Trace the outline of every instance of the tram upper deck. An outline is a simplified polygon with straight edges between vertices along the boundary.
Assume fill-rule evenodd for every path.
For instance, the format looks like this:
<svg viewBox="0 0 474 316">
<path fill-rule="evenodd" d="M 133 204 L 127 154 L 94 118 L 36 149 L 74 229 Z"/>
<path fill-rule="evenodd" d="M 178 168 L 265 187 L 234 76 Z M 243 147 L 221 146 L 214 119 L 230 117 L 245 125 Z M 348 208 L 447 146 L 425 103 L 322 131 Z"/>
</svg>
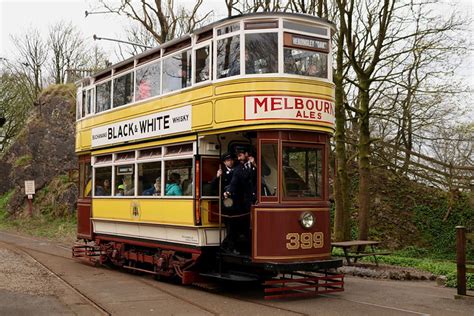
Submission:
<svg viewBox="0 0 474 316">
<path fill-rule="evenodd" d="M 235 129 L 268 129 L 297 128 L 332 133 L 334 125 L 334 87 L 332 83 L 331 52 L 331 34 L 334 26 L 326 20 L 307 15 L 280 13 L 258 13 L 228 18 L 209 25 L 190 34 L 133 57 L 81 81 L 78 91 L 76 138 L 76 150 L 79 154 L 121 144 L 172 136 L 213 133 Z"/>
</svg>

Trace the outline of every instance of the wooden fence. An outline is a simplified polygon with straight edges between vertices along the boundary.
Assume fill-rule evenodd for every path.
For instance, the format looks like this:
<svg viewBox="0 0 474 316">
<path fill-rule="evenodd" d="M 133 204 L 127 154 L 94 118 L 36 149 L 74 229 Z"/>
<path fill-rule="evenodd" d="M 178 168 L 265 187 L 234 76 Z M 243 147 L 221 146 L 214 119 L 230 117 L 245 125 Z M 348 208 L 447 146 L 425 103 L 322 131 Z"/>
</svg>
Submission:
<svg viewBox="0 0 474 316">
<path fill-rule="evenodd" d="M 465 227 L 461 226 L 456 226 L 456 246 L 457 280 L 457 294 L 461 296 L 467 296 L 467 284 L 466 273 L 474 273 L 474 261 L 467 260 L 467 255 L 466 246 L 474 247 L 474 233 L 467 233 Z M 468 245 L 469 240 L 472 244 Z"/>
</svg>

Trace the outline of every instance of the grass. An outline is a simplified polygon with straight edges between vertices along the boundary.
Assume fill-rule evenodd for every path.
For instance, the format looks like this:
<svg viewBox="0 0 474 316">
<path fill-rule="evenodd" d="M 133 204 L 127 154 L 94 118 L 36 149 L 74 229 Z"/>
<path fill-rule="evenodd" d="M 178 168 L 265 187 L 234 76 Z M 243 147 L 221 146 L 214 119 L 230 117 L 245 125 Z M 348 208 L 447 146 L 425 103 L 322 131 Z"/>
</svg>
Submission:
<svg viewBox="0 0 474 316">
<path fill-rule="evenodd" d="M 21 157 L 17 158 L 14 164 L 15 167 L 22 167 L 27 165 L 31 162 L 32 158 L 33 157 L 29 154 L 25 154 L 27 155 L 19 156 Z"/>
<path fill-rule="evenodd" d="M 429 257 L 429 253 L 428 250 L 419 248 L 416 249 L 412 248 L 402 250 L 398 251 L 391 255 L 382 256 L 378 256 L 377 259 L 379 263 L 397 266 L 414 268 L 419 270 L 429 272 L 437 276 L 446 276 L 447 280 L 445 284 L 449 287 L 456 287 L 456 263 L 450 260 L 445 260 Z M 467 274 L 467 288 L 470 290 L 474 290 L 474 274 Z M 359 261 L 375 263 L 374 257 L 365 257 L 360 259 Z M 333 251 L 333 255 L 341 257 L 344 255 L 341 249 L 337 249 Z"/>
<path fill-rule="evenodd" d="M 75 238 L 76 228 L 76 218 L 74 215 L 57 217 L 51 214 L 35 214 L 31 217 L 27 215 L 10 216 L 6 210 L 7 204 L 13 193 L 12 191 L 0 196 L 0 229 L 17 232 L 26 235 L 43 237 L 56 240 L 67 241 L 73 240 Z"/>
</svg>

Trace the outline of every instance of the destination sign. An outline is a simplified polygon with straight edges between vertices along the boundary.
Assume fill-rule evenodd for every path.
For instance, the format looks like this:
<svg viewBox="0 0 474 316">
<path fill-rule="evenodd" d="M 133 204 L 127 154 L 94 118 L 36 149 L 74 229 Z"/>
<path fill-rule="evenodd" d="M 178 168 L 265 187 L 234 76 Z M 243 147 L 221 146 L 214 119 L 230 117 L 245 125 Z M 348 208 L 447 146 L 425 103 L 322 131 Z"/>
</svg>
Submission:
<svg viewBox="0 0 474 316">
<path fill-rule="evenodd" d="M 329 43 L 327 40 L 321 39 L 312 38 L 304 37 L 293 35 L 292 38 L 292 44 L 296 46 L 299 46 L 312 48 L 320 50 L 327 52 L 329 51 Z"/>
<path fill-rule="evenodd" d="M 165 111 L 120 122 L 95 128 L 92 129 L 92 147 L 107 145 L 123 142 L 138 140 L 151 137 L 162 136 L 191 130 L 191 119 L 192 107 L 189 105 L 181 108 Z"/>
<path fill-rule="evenodd" d="M 262 96 L 245 96 L 245 120 L 278 119 L 286 119 L 303 121 L 328 123 L 334 126 L 335 122 L 335 113 L 334 102 L 324 99 L 296 96 L 272 95 L 266 95 Z"/>
</svg>

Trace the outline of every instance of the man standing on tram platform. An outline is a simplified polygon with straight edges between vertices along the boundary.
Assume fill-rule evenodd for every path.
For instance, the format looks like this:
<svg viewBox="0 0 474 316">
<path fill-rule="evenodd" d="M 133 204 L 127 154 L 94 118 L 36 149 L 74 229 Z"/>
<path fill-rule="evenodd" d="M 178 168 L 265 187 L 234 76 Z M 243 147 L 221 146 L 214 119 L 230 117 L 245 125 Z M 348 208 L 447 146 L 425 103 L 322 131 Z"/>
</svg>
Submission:
<svg viewBox="0 0 474 316">
<path fill-rule="evenodd" d="M 234 173 L 228 189 L 224 193 L 225 198 L 231 197 L 234 203 L 233 208 L 233 218 L 231 218 L 231 225 L 235 228 L 236 234 L 230 237 L 230 240 L 236 244 L 237 251 L 244 252 L 248 251 L 250 240 L 250 211 L 251 205 L 255 203 L 256 199 L 256 185 L 255 181 L 257 177 L 257 171 L 254 157 L 252 153 L 247 150 L 240 150 L 238 153 L 238 159 L 240 163 L 234 170 Z"/>
</svg>

